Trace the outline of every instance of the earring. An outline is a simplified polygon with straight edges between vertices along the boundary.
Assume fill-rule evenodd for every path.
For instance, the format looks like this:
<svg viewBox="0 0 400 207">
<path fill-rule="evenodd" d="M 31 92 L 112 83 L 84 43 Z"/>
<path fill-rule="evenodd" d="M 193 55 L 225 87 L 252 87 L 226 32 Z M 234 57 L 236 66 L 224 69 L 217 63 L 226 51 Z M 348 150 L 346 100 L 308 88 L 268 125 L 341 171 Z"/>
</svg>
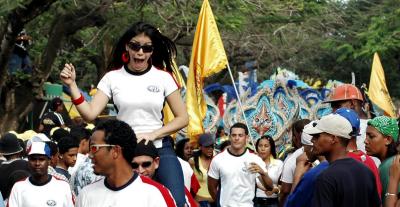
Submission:
<svg viewBox="0 0 400 207">
<path fill-rule="evenodd" d="M 128 63 L 130 58 L 128 52 L 126 52 L 126 51 L 122 53 L 122 55 L 121 59 L 123 63 Z"/>
</svg>

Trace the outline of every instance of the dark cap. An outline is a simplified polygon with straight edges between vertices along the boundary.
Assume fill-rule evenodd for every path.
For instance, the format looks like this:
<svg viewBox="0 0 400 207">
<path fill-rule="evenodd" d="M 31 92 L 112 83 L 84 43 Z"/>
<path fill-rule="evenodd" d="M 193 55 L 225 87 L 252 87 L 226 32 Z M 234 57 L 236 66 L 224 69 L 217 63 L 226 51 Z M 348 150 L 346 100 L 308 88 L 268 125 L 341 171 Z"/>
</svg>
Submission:
<svg viewBox="0 0 400 207">
<path fill-rule="evenodd" d="M 11 133 L 6 133 L 0 140 L 0 153 L 2 153 L 4 155 L 10 155 L 18 153 L 22 151 L 23 149 L 20 144 L 16 135 Z"/>
<path fill-rule="evenodd" d="M 56 110 L 58 106 L 62 105 L 63 103 L 62 99 L 61 99 L 58 97 L 57 97 L 53 99 L 52 100 L 50 104 L 50 108 L 53 112 L 54 111 Z"/>
<path fill-rule="evenodd" d="M 146 146 L 145 141 L 146 140 L 143 140 L 137 144 L 136 147 L 134 154 L 134 157 L 141 156 L 149 156 L 153 158 L 159 157 L 157 150 L 153 143 L 154 142 L 149 141 Z"/>
<path fill-rule="evenodd" d="M 198 141 L 199 145 L 205 147 L 207 147 L 213 145 L 215 141 L 213 135 L 209 134 L 210 133 L 206 133 L 201 135 L 200 134 Z"/>
</svg>

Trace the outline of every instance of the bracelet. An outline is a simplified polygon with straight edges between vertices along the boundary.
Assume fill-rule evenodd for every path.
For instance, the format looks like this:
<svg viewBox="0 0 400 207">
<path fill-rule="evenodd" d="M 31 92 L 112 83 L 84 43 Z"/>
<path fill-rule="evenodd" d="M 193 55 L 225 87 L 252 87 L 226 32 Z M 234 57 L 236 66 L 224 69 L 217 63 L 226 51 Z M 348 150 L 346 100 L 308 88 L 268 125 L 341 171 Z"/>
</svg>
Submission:
<svg viewBox="0 0 400 207">
<path fill-rule="evenodd" d="M 81 92 L 81 96 L 79 98 L 72 100 L 72 103 L 75 105 L 79 105 L 85 101 L 83 94 Z"/>
<path fill-rule="evenodd" d="M 392 196 L 397 196 L 397 194 L 391 193 L 387 193 L 389 192 L 385 193 L 385 197 Z"/>
</svg>

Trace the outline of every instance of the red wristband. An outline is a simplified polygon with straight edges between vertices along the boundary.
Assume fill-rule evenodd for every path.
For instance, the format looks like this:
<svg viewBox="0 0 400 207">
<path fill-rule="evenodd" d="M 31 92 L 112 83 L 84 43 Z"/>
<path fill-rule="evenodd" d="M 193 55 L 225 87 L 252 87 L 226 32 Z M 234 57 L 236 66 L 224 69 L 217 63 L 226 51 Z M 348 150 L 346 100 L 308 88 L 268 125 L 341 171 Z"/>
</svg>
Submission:
<svg viewBox="0 0 400 207">
<path fill-rule="evenodd" d="M 72 103 L 75 105 L 79 105 L 85 101 L 83 94 L 81 92 L 81 96 L 79 98 L 72 100 Z"/>
</svg>

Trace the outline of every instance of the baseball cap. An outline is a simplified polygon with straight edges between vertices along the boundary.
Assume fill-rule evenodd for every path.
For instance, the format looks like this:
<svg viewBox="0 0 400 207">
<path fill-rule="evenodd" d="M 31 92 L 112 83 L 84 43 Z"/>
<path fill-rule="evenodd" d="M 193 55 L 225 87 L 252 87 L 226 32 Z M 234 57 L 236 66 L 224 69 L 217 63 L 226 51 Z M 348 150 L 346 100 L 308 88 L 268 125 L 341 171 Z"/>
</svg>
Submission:
<svg viewBox="0 0 400 207">
<path fill-rule="evenodd" d="M 310 124 L 305 125 L 303 131 L 301 135 L 301 143 L 304 145 L 312 146 L 314 144 L 310 141 L 312 140 L 312 136 L 304 132 L 304 129 L 308 127 L 313 127 L 313 122 L 308 123 Z"/>
<path fill-rule="evenodd" d="M 344 117 L 337 114 L 331 114 L 324 116 L 319 120 L 314 121 L 316 122 L 312 122 L 312 127 L 305 127 L 303 131 L 304 132 L 310 135 L 319 134 L 324 132 L 330 134 L 341 137 L 349 139 L 351 138 L 351 133 L 353 130 L 351 125 L 349 121 L 345 118 Z"/>
<path fill-rule="evenodd" d="M 134 156 L 134 157 L 141 156 L 149 156 L 153 158 L 159 157 L 157 150 L 153 143 L 154 142 L 149 141 L 146 146 L 145 141 L 146 140 L 143 140 L 137 144 L 135 149 Z"/>
<path fill-rule="evenodd" d="M 30 155 L 38 154 L 39 155 L 44 155 L 48 157 L 49 159 L 51 156 L 51 152 L 50 148 L 46 143 L 42 142 L 32 142 L 32 143 L 27 150 L 28 157 Z"/>
<path fill-rule="evenodd" d="M 213 145 L 215 141 L 213 135 L 212 135 L 208 133 L 204 133 L 199 136 L 199 138 L 198 142 L 200 146 L 207 147 Z"/>
<path fill-rule="evenodd" d="M 345 118 L 349 121 L 352 126 L 353 130 L 351 134 L 353 136 L 359 136 L 360 128 L 360 119 L 358 115 L 354 110 L 346 108 L 339 108 L 333 113 L 336 114 L 337 114 Z"/>
<path fill-rule="evenodd" d="M 22 151 L 23 149 L 20 144 L 16 135 L 12 133 L 6 133 L 0 140 L 0 153 L 2 153 L 4 155 L 10 155 L 18 153 Z"/>
<path fill-rule="evenodd" d="M 28 140 L 26 145 L 26 149 L 29 149 L 31 147 L 32 143 L 37 142 L 44 142 L 51 141 L 46 135 L 42 133 L 38 133 L 33 136 Z"/>
</svg>

